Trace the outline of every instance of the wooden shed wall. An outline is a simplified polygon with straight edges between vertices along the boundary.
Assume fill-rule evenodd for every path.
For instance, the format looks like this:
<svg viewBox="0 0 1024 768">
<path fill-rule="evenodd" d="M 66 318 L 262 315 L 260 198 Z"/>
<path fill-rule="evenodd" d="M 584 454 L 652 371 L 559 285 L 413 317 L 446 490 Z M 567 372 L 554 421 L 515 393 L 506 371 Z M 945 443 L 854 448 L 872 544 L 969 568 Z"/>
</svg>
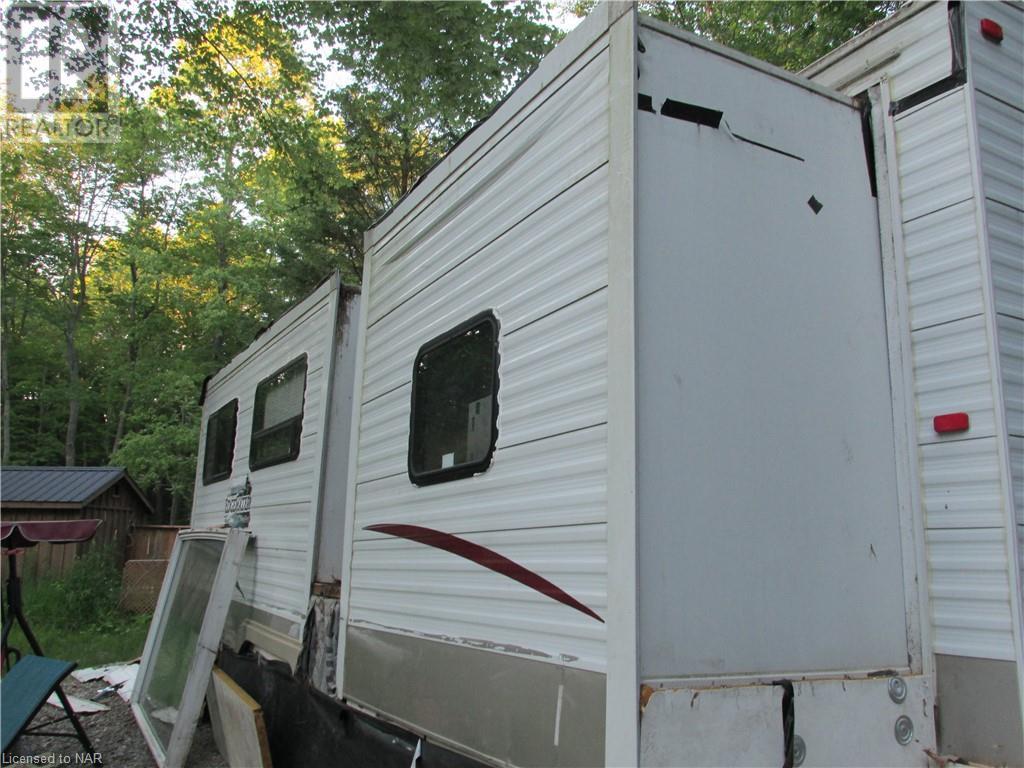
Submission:
<svg viewBox="0 0 1024 768">
<path fill-rule="evenodd" d="M 93 547 L 110 547 L 120 568 L 125 559 L 131 526 L 147 522 L 149 514 L 129 484 L 122 479 L 82 509 L 32 507 L 34 508 L 3 508 L 3 518 L 6 522 L 27 521 L 102 519 L 102 523 L 92 541 L 79 544 L 54 545 L 42 543 L 24 551 L 18 558 L 18 572 L 24 579 L 57 578 L 66 575 L 76 558 Z M 6 575 L 6 558 L 4 558 L 4 572 Z"/>
</svg>

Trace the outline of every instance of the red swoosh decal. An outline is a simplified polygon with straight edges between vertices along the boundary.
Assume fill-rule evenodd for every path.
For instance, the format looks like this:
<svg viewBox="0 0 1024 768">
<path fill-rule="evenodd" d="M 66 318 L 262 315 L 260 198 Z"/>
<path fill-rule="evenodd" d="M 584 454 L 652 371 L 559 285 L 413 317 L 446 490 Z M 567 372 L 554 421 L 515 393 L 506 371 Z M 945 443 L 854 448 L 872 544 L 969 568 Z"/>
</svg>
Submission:
<svg viewBox="0 0 1024 768">
<path fill-rule="evenodd" d="M 514 580 L 603 623 L 603 619 L 588 607 L 545 578 L 502 555 L 492 550 L 457 536 L 421 526 L 398 524 L 378 524 L 365 527 L 365 530 L 383 533 L 413 541 L 450 552 Z"/>
</svg>

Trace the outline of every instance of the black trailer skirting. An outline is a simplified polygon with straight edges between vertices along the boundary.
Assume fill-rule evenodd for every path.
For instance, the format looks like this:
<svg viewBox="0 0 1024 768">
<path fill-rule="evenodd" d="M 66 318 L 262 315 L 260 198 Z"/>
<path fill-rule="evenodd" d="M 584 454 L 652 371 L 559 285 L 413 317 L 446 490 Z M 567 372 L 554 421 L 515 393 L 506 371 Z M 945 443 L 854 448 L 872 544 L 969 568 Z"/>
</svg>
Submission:
<svg viewBox="0 0 1024 768">
<path fill-rule="evenodd" d="M 384 723 L 358 711 L 298 680 L 284 663 L 265 660 L 253 654 L 241 654 L 222 648 L 218 657 L 218 665 L 261 705 L 273 764 L 277 768 L 308 768 L 312 765 L 356 767 L 409 768 L 419 740 L 417 736 L 396 726 Z M 483 768 L 481 763 L 423 740 L 420 746 L 419 768 Z"/>
</svg>

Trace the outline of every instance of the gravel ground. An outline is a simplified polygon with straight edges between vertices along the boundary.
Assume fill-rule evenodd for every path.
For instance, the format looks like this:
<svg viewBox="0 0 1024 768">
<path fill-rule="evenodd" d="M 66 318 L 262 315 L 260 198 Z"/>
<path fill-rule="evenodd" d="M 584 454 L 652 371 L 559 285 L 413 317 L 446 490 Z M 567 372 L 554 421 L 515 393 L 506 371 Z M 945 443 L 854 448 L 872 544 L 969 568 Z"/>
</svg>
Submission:
<svg viewBox="0 0 1024 768">
<path fill-rule="evenodd" d="M 156 768 L 156 764 L 128 704 L 115 693 L 96 699 L 97 692 L 109 684 L 102 679 L 82 683 L 69 677 L 62 686 L 66 694 L 95 700 L 109 707 L 109 711 L 79 715 L 79 719 L 100 760 L 91 760 L 76 738 L 65 738 L 42 736 L 19 738 L 13 746 L 11 758 L 5 755 L 3 765 L 50 766 L 101 765 L 107 768 Z M 216 748 L 208 718 L 204 717 L 197 729 L 187 763 L 188 768 L 227 768 L 227 764 Z M 33 721 L 34 725 L 61 715 L 61 710 L 45 704 Z M 73 732 L 71 725 L 66 721 L 45 730 L 57 730 Z"/>
</svg>

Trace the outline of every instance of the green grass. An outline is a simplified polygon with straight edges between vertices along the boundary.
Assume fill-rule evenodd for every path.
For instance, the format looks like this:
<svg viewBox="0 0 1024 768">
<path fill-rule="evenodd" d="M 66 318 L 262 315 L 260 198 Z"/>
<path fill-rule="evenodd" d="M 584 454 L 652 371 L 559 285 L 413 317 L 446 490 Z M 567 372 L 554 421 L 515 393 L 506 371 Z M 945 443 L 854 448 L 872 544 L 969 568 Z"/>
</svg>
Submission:
<svg viewBox="0 0 1024 768">
<path fill-rule="evenodd" d="M 122 611 L 117 605 L 120 589 L 120 573 L 109 552 L 94 548 L 74 562 L 68 574 L 64 578 L 23 583 L 23 607 L 33 633 L 47 656 L 77 662 L 80 668 L 131 660 L 141 655 L 151 616 Z M 33 652 L 18 627 L 11 632 L 10 645 L 27 654 Z"/>
</svg>

